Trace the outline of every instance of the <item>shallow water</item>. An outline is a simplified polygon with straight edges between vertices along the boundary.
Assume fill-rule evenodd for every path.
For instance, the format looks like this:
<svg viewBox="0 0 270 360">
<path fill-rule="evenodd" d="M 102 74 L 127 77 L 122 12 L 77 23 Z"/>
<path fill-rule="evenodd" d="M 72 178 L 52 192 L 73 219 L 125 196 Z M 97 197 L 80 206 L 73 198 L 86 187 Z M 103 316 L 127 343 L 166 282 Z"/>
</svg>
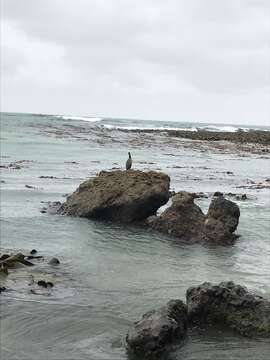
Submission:
<svg viewBox="0 0 270 360">
<path fill-rule="evenodd" d="M 42 262 L 30 271 L 39 276 L 44 275 L 52 277 L 55 285 L 48 296 L 31 294 L 27 288 L 28 268 L 15 271 L 9 275 L 6 284 L 12 291 L 1 294 L 1 359 L 92 359 L 127 359 L 124 343 L 124 338 L 129 326 L 145 312 L 164 304 L 168 300 L 174 298 L 184 299 L 187 287 L 206 281 L 217 282 L 224 280 L 233 280 L 270 299 L 270 199 L 269 190 L 256 190 L 236 188 L 246 184 L 248 179 L 258 182 L 269 177 L 269 157 L 248 154 L 212 151 L 206 147 L 189 147 L 190 142 L 179 139 L 171 140 L 160 134 L 149 134 L 138 137 L 133 134 L 105 130 L 93 123 L 59 119 L 53 117 L 1 114 L 1 147 L 2 165 L 24 159 L 21 169 L 2 169 L 1 184 L 1 251 L 30 251 L 33 247 L 48 258 L 55 256 L 60 259 L 62 265 L 48 273 L 47 267 Z M 128 151 L 132 151 L 135 169 L 159 169 L 171 175 L 172 189 L 211 193 L 215 191 L 246 193 L 250 200 L 236 202 L 240 205 L 241 215 L 238 233 L 242 235 L 233 246 L 208 246 L 180 243 L 165 236 L 134 226 L 125 226 L 40 213 L 44 201 L 64 200 L 63 195 L 73 192 L 83 179 L 93 176 L 101 170 L 124 166 Z M 211 330 L 201 333 L 191 333 L 181 347 L 170 354 L 168 359 L 269 359 L 270 349 L 269 340 L 250 340 L 228 332 Z M 197 200 L 199 205 L 206 211 L 210 198 Z M 39 176 L 53 176 L 57 178 L 46 179 Z M 36 189 L 25 188 L 26 183 Z"/>
</svg>

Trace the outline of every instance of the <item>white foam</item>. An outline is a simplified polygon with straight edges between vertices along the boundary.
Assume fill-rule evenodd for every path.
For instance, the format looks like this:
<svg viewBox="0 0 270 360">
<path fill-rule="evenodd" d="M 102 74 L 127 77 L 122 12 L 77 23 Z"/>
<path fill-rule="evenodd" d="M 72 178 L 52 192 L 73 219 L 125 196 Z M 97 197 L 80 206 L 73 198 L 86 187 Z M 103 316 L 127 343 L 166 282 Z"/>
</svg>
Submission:
<svg viewBox="0 0 270 360">
<path fill-rule="evenodd" d="M 118 126 L 106 124 L 102 125 L 104 128 L 112 130 L 139 130 L 162 131 L 175 131 L 179 130 L 186 131 L 197 131 L 197 128 L 194 127 L 190 128 L 169 127 L 145 127 L 127 126 Z"/>
<path fill-rule="evenodd" d="M 199 129 L 208 131 L 225 132 L 237 132 L 240 128 L 243 131 L 249 131 L 249 129 L 247 128 L 241 128 L 233 126 L 223 126 L 208 125 L 200 127 L 199 128 Z"/>
<path fill-rule="evenodd" d="M 76 120 L 83 121 L 94 122 L 98 122 L 103 120 L 102 118 L 92 117 L 79 116 L 67 115 L 58 115 L 55 117 L 65 120 Z"/>
</svg>

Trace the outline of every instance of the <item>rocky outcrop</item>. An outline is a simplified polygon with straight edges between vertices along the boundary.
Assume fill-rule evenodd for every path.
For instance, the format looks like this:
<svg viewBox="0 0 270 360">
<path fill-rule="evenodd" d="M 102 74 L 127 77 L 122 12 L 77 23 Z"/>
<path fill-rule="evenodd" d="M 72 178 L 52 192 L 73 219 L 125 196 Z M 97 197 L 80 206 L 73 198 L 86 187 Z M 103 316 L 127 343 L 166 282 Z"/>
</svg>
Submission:
<svg viewBox="0 0 270 360">
<path fill-rule="evenodd" d="M 201 209 L 194 202 L 195 195 L 187 192 L 183 191 L 176 194 L 172 199 L 172 205 L 168 208 L 159 216 L 154 216 L 147 219 L 148 224 L 154 229 L 182 239 L 188 240 L 195 241 L 203 240 L 203 235 L 204 223 L 206 218 Z"/>
<path fill-rule="evenodd" d="M 59 213 L 75 216 L 115 221 L 128 222 L 141 221 L 156 213 L 159 207 L 165 204 L 169 198 L 169 193 L 170 177 L 162 173 L 152 171 L 144 172 L 137 170 L 133 170 L 123 171 L 119 170 L 110 172 L 104 171 L 100 172 L 98 176 L 82 183 L 79 187 L 67 200 L 61 207 Z"/>
<path fill-rule="evenodd" d="M 196 287 L 192 287 L 187 290 L 187 301 L 189 322 L 201 325 L 206 324 L 223 324 L 245 336 L 255 336 L 270 337 L 270 302 L 259 296 L 254 295 L 244 287 L 231 282 L 222 282 L 216 285 L 206 282 Z"/>
<path fill-rule="evenodd" d="M 129 352 L 141 358 L 152 358 L 156 359 L 156 356 L 160 355 L 167 347 L 175 341 L 180 341 L 185 336 L 187 328 L 187 307 L 181 300 L 170 300 L 166 306 L 160 308 L 160 309 L 151 311 L 143 315 L 142 319 L 134 324 L 134 326 L 128 333 L 126 337 L 127 348 Z"/>
<path fill-rule="evenodd" d="M 222 243 L 226 242 L 230 242 L 235 239 L 236 235 L 234 233 L 238 224 L 240 213 L 239 207 L 234 202 L 227 200 L 221 195 L 213 199 L 209 207 L 207 215 L 204 215 L 201 209 L 194 202 L 195 194 L 182 191 L 175 195 L 172 199 L 172 205 L 168 208 L 159 216 L 153 216 L 147 219 L 147 223 L 154 229 L 187 241 L 202 241 Z"/>
<path fill-rule="evenodd" d="M 229 242 L 235 239 L 236 235 L 234 233 L 237 228 L 239 220 L 240 215 L 240 211 L 238 205 L 231 201 L 226 199 L 222 196 L 219 196 L 213 199 L 209 207 L 204 227 L 204 233 L 205 237 L 208 241 L 215 242 Z"/>
</svg>

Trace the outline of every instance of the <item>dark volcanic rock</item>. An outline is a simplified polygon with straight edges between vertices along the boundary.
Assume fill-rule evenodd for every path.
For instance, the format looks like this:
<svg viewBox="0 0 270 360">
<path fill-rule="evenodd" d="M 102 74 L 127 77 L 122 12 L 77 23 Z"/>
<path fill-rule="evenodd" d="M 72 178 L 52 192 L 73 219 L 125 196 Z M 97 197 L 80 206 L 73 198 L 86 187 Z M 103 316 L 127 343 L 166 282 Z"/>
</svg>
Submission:
<svg viewBox="0 0 270 360">
<path fill-rule="evenodd" d="M 187 240 L 192 240 L 197 241 L 203 239 L 203 231 L 205 219 L 205 216 L 201 210 L 194 202 L 195 195 L 187 192 L 183 191 L 176 194 L 172 199 L 172 205 L 168 208 L 159 216 L 153 216 L 147 219 L 148 224 L 154 229 L 173 236 Z"/>
<path fill-rule="evenodd" d="M 199 286 L 189 288 L 187 292 L 188 318 L 190 323 L 202 325 L 209 324 L 223 324 L 245 336 L 261 336 L 270 338 L 270 302 L 259 296 L 254 295 L 243 286 L 237 285 L 232 282 L 222 282 L 216 285 L 206 282 Z"/>
<path fill-rule="evenodd" d="M 157 310 L 153 310 L 143 315 L 142 319 L 134 324 L 134 326 L 128 333 L 126 337 L 127 349 L 132 353 L 141 358 L 149 357 L 156 359 L 156 356 L 160 355 L 167 347 L 175 341 L 179 341 L 185 336 L 187 328 L 187 307 L 181 300 L 172 300 L 167 303 L 167 305 Z"/>
<path fill-rule="evenodd" d="M 219 196 L 212 200 L 208 210 L 207 217 L 204 228 L 204 233 L 208 241 L 222 242 L 231 241 L 237 236 L 233 234 L 237 228 L 239 220 L 240 215 L 240 211 L 238 205 L 231 201 Z"/>
<path fill-rule="evenodd" d="M 96 177 L 81 184 L 77 190 L 70 196 L 60 209 L 60 213 L 74 216 L 128 222 L 145 220 L 149 216 L 155 214 L 159 207 L 165 204 L 169 198 L 169 192 L 170 178 L 165 174 L 153 171 L 145 172 L 134 170 L 122 171 L 121 170 L 109 172 L 103 171 Z"/>
</svg>

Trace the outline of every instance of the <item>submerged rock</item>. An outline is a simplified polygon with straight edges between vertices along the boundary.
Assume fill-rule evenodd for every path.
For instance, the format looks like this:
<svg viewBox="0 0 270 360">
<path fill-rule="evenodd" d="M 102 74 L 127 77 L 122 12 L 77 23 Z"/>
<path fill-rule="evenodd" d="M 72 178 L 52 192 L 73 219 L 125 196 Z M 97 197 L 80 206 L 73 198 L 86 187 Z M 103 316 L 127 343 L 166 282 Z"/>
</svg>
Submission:
<svg viewBox="0 0 270 360">
<path fill-rule="evenodd" d="M 25 259 L 25 255 L 24 255 L 21 253 L 16 253 L 18 254 L 7 256 L 6 255 L 6 254 L 3 255 L 1 261 L 0 259 L 0 264 L 1 268 L 3 267 L 7 268 L 11 268 L 16 267 L 17 264 L 22 264 L 28 266 L 33 266 L 34 264 Z"/>
<path fill-rule="evenodd" d="M 58 259 L 54 257 L 47 263 L 50 265 L 59 265 L 60 263 L 59 259 Z"/>
<path fill-rule="evenodd" d="M 61 207 L 59 213 L 75 216 L 125 222 L 141 221 L 146 219 L 147 217 L 155 214 L 159 207 L 165 204 L 169 198 L 169 192 L 170 178 L 165 174 L 153 171 L 145 172 L 137 170 L 122 171 L 118 170 L 109 172 L 105 171 L 100 172 L 98 176 L 82 183 L 79 187 L 67 200 Z"/>
<path fill-rule="evenodd" d="M 205 219 L 205 216 L 200 208 L 194 202 L 195 195 L 187 192 L 183 191 L 176 194 L 172 199 L 172 205 L 168 208 L 159 216 L 154 216 L 150 217 L 147 221 L 150 226 L 154 229 L 173 236 L 187 240 L 192 240 L 197 241 L 203 239 L 203 231 Z"/>
<path fill-rule="evenodd" d="M 187 329 L 187 306 L 180 300 L 171 300 L 164 306 L 157 310 L 153 310 L 143 315 L 142 319 L 134 324 L 134 326 L 128 333 L 126 337 L 127 347 L 128 351 L 139 357 L 148 357 L 156 359 L 156 356 L 160 355 L 169 345 L 176 341 L 180 341 L 185 336 Z"/>
<path fill-rule="evenodd" d="M 245 336 L 257 336 L 270 337 L 270 302 L 259 296 L 254 295 L 241 285 L 237 285 L 233 282 L 222 282 L 216 285 L 206 282 L 196 287 L 192 287 L 187 290 L 188 317 L 190 323 L 201 325 L 209 324 L 223 324 Z"/>
</svg>

